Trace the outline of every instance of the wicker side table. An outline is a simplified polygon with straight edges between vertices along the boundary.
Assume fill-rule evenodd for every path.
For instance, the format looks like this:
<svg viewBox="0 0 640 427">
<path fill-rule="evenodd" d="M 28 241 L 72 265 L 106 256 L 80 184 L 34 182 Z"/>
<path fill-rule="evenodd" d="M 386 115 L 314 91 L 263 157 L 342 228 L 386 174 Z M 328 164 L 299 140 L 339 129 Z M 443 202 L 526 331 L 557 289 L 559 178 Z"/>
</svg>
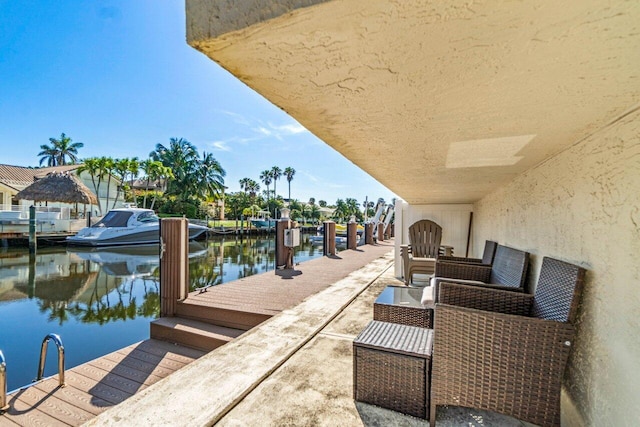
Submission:
<svg viewBox="0 0 640 427">
<path fill-rule="evenodd" d="M 433 308 L 422 305 L 421 300 L 423 289 L 403 286 L 387 286 L 378 297 L 374 303 L 373 308 L 373 319 L 379 321 L 395 323 L 426 328 L 432 328 Z"/>
<path fill-rule="evenodd" d="M 429 329 L 374 320 L 370 322 L 353 341 L 354 367 L 354 400 L 375 405 L 417 417 L 427 418 L 429 410 L 430 369 L 433 338 L 433 331 Z"/>
</svg>

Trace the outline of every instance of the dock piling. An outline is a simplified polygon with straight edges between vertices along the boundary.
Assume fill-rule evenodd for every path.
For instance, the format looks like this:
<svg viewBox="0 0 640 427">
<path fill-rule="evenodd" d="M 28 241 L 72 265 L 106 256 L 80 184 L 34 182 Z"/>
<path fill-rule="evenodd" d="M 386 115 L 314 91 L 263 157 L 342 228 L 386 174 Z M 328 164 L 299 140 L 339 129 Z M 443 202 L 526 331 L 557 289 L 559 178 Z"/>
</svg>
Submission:
<svg viewBox="0 0 640 427">
<path fill-rule="evenodd" d="M 188 222 L 186 218 L 166 218 L 161 220 L 160 226 L 161 242 L 160 267 L 160 317 L 173 317 L 176 313 L 178 300 L 184 300 L 188 292 L 189 280 L 188 257 Z"/>
<path fill-rule="evenodd" d="M 336 223 L 332 221 L 326 221 L 324 223 L 323 245 L 323 256 L 336 256 Z"/>
<path fill-rule="evenodd" d="M 374 244 L 373 233 L 373 228 L 374 224 L 370 222 L 365 224 L 365 244 Z"/>
<path fill-rule="evenodd" d="M 357 223 L 354 221 L 356 220 L 352 220 L 347 223 L 347 249 L 349 249 L 353 250 L 357 248 Z"/>
<path fill-rule="evenodd" d="M 29 207 L 29 253 L 35 253 L 37 249 L 36 226 L 36 209 L 33 205 Z"/>
</svg>

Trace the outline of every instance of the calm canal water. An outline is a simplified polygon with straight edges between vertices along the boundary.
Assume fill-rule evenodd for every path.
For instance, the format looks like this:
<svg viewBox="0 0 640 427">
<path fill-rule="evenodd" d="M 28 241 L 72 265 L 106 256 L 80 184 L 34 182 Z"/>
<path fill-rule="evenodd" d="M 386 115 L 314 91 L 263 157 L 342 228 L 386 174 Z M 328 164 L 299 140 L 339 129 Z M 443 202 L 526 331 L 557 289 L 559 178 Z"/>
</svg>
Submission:
<svg viewBox="0 0 640 427">
<path fill-rule="evenodd" d="M 62 247 L 40 247 L 35 256 L 30 257 L 26 249 L 0 248 L 0 347 L 7 360 L 8 391 L 28 384 L 36 377 L 41 341 L 49 333 L 58 333 L 64 342 L 67 369 L 139 341 L 149 338 L 149 322 L 157 317 L 159 310 L 159 259 L 157 245 L 148 247 L 109 248 L 93 251 Z M 190 243 L 190 288 L 220 284 L 274 269 L 275 258 L 273 236 L 260 236 L 240 239 L 235 236 Z M 322 246 L 311 245 L 308 235 L 303 235 L 301 247 L 296 248 L 295 262 L 302 262 L 322 255 Z M 54 375 L 57 371 L 57 355 L 55 343 L 49 342 L 45 376 Z"/>
</svg>

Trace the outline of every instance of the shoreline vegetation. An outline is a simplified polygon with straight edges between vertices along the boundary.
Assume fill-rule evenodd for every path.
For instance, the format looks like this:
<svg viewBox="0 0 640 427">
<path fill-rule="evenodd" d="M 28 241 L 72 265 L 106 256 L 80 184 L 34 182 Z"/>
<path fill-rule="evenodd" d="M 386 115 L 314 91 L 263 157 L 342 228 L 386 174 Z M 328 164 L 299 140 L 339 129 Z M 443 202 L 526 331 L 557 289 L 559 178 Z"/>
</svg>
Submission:
<svg viewBox="0 0 640 427">
<path fill-rule="evenodd" d="M 168 145 L 158 143 L 147 159 L 98 157 L 81 158 L 78 153 L 85 144 L 81 142 L 75 142 L 63 132 L 59 138 L 49 138 L 50 144 L 40 145 L 40 165 L 54 166 L 78 164 L 77 174 L 89 174 L 95 194 L 102 194 L 106 190 L 106 201 L 98 206 L 99 214 L 103 215 L 109 210 L 126 203 L 155 210 L 161 217 L 180 216 L 212 222 L 217 227 L 238 227 L 241 219 L 246 222 L 258 215 L 264 218 L 278 219 L 282 208 L 289 208 L 291 218 L 302 224 L 319 225 L 323 220 L 347 221 L 352 217 L 361 222 L 366 218 L 374 215 L 375 202 L 366 200 L 361 204 L 354 198 L 337 199 L 333 205 L 313 197 L 306 202 L 291 197 L 292 182 L 296 173 L 295 168 L 274 166 L 259 173 L 258 180 L 247 177 L 239 180 L 240 191 L 226 193 L 225 181 L 226 171 L 211 153 L 204 152 L 200 154 L 195 146 L 184 138 L 170 138 Z M 281 178 L 287 181 L 287 198 L 278 193 L 278 182 Z M 117 189 L 115 197 L 109 198 L 112 189 Z"/>
</svg>

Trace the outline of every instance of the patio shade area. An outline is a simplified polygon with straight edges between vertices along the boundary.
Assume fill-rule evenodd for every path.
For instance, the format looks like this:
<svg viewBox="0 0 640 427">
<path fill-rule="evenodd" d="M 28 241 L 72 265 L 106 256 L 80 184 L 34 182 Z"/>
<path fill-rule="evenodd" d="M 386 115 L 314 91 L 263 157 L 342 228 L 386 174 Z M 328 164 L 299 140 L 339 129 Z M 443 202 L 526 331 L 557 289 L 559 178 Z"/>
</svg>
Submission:
<svg viewBox="0 0 640 427">
<path fill-rule="evenodd" d="M 632 286 L 640 281 L 637 254 L 640 249 L 640 71 L 640 9 L 635 2 L 589 0 L 560 3 L 549 0 L 521 2 L 393 2 L 385 0 L 251 0 L 240 4 L 223 0 L 186 0 L 187 42 L 293 117 L 306 128 L 403 199 L 396 207 L 396 277 L 400 276 L 399 245 L 408 243 L 407 226 L 426 218 L 442 225 L 445 244 L 469 225 L 470 255 L 479 257 L 486 239 L 531 253 L 528 282 L 535 284 L 545 255 L 586 268 L 585 293 L 577 318 L 575 339 L 564 378 L 563 422 L 567 425 L 637 425 L 636 396 L 640 394 L 640 372 L 635 365 L 640 349 L 640 303 Z M 445 212 L 459 211 L 469 205 L 464 225 L 446 226 Z M 465 246 L 455 243 L 455 255 L 464 255 Z"/>
</svg>

